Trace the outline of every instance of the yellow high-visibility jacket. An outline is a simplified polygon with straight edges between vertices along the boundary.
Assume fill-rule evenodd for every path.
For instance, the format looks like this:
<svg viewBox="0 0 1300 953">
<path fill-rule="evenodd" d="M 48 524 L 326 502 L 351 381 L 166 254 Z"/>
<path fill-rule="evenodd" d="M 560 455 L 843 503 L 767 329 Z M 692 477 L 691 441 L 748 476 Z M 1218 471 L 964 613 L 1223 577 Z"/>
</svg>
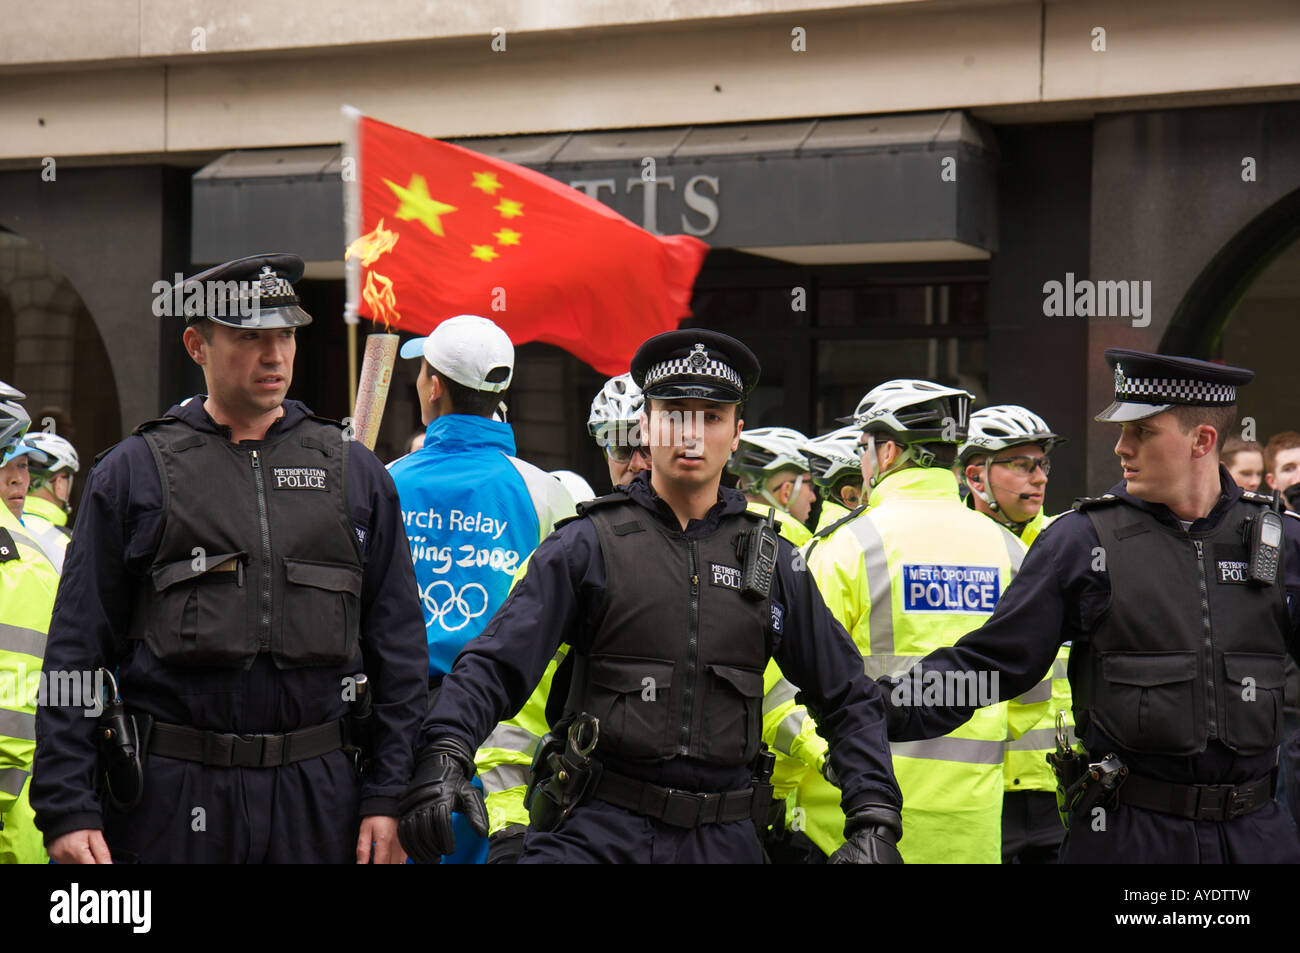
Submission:
<svg viewBox="0 0 1300 953">
<path fill-rule="evenodd" d="M 35 748 L 35 708 L 46 639 L 59 578 L 41 546 L 5 506 L 0 506 L 0 591 L 0 824 L 0 863 L 46 863 L 48 859 L 28 801 L 28 792 Z"/>
<path fill-rule="evenodd" d="M 871 677 L 905 674 L 931 650 L 950 645 L 985 622 L 1020 565 L 1026 548 L 1014 534 L 959 502 L 955 476 L 946 469 L 909 467 L 890 474 L 871 491 L 868 508 L 819 543 L 807 560 L 827 604 L 855 640 Z M 1000 863 L 1004 744 L 1009 728 L 1007 703 L 1002 702 L 979 708 L 968 722 L 943 738 L 891 744 L 895 774 L 903 794 L 903 837 L 898 847 L 907 863 Z M 999 698 L 995 673 L 974 673 L 937 684 L 920 673 L 900 685 L 920 703 L 934 691 L 949 705 Z M 1047 710 L 1045 705 L 1019 713 L 1011 729 L 1036 722 Z"/>
</svg>

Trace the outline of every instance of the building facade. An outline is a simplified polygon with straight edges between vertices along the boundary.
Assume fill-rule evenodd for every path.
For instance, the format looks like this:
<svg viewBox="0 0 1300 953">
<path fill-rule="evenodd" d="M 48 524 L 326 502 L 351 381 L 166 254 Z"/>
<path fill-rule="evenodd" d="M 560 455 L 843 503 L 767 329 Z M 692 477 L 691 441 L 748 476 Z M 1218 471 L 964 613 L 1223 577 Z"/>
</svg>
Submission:
<svg viewBox="0 0 1300 953">
<path fill-rule="evenodd" d="M 0 51 L 0 377 L 28 391 L 30 405 L 89 457 L 202 384 L 180 346 L 179 321 L 152 313 L 153 284 L 238 255 L 291 249 L 310 261 L 300 293 L 317 322 L 301 336 L 293 395 L 332 417 L 349 413 L 342 255 L 342 103 L 395 124 L 538 169 L 589 193 L 653 232 L 696 234 L 712 247 L 697 282 L 690 321 L 744 338 L 765 365 L 746 423 L 826 431 L 873 385 L 891 377 L 925 377 L 965 387 L 983 403 L 1025 403 L 1071 439 L 1057 451 L 1048 510 L 1117 482 L 1113 428 L 1091 422 L 1112 386 L 1102 349 L 1120 344 L 1242 363 L 1260 372 L 1241 404 L 1248 436 L 1300 428 L 1300 399 L 1292 396 L 1290 340 L 1300 301 L 1300 13 L 1294 2 L 955 2 L 869 3 L 709 0 L 687 5 L 391 2 L 380 13 L 338 1 L 280 3 L 273 23 L 256 3 L 195 2 L 179 14 L 161 0 L 107 0 L 90 10 L 66 0 L 9 12 Z M 521 346 L 511 408 L 522 455 L 546 468 L 575 468 L 601 488 L 604 470 L 582 424 L 601 375 L 556 348 Z M 391 457 L 418 422 L 410 367 L 398 367 L 379 451 Z"/>
</svg>

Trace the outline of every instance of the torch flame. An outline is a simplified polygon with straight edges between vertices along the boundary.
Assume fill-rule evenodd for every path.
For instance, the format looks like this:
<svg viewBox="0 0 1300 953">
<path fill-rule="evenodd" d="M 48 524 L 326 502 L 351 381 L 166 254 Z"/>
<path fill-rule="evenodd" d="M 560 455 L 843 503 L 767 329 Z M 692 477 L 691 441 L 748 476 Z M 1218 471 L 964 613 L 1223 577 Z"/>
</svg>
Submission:
<svg viewBox="0 0 1300 953">
<path fill-rule="evenodd" d="M 354 256 L 360 256 L 362 266 L 368 267 L 384 254 L 392 250 L 399 237 L 397 233 L 384 227 L 384 221 L 382 217 L 373 231 L 367 234 L 359 237 L 348 246 L 345 253 L 345 260 Z"/>
<path fill-rule="evenodd" d="M 368 272 L 362 296 L 370 311 L 371 319 L 378 321 L 382 320 L 386 329 L 393 323 L 400 320 L 400 315 L 396 308 L 396 297 L 392 280 L 372 270 Z"/>
</svg>

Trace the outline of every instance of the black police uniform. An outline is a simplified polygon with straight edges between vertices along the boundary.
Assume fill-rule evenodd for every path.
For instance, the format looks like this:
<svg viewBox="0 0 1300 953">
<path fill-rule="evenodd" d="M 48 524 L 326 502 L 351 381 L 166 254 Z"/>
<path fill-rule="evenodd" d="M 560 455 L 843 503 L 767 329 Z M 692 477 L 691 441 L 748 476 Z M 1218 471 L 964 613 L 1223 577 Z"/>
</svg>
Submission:
<svg viewBox="0 0 1300 953">
<path fill-rule="evenodd" d="M 352 862 L 362 815 L 394 815 L 412 766 L 411 744 L 425 707 L 426 642 L 395 486 L 374 454 L 292 399 L 261 440 L 230 443 L 230 430 L 211 420 L 200 395 L 172 408 L 100 457 L 90 475 L 48 636 L 45 672 L 114 671 L 126 710 L 146 725 L 143 798 L 133 810 L 121 811 L 97 790 L 95 720 L 78 707 L 41 706 L 37 718 L 37 756 L 30 797 L 47 844 L 75 829 L 101 829 L 117 862 Z M 301 326 L 284 274 L 296 275 L 292 256 L 261 256 L 224 272 L 264 279 L 269 303 L 256 327 Z M 348 718 L 357 673 L 366 674 L 372 703 L 369 774 L 359 779 L 351 749 L 359 740 Z"/>
<path fill-rule="evenodd" d="M 1221 465 L 1219 499 L 1207 515 L 1185 526 L 1167 507 L 1131 496 L 1122 481 L 1102 497 L 1078 502 L 1041 534 L 988 622 L 950 647 L 936 651 L 917 664 L 927 671 L 998 671 L 1002 697 L 1014 697 L 1041 681 L 1062 642 L 1072 641 L 1070 672 L 1077 731 L 1092 761 L 1116 754 L 1130 772 L 1103 813 L 1074 814 L 1060 855 L 1063 862 L 1197 863 L 1300 862 L 1300 845 L 1269 790 L 1281 732 L 1283 655 L 1300 651 L 1300 519 L 1284 518 L 1281 565 L 1274 585 L 1246 583 L 1243 523 L 1268 509 L 1267 498 L 1243 493 Z M 1229 388 L 1250 379 L 1250 372 L 1182 359 L 1112 349 L 1106 356 L 1117 369 L 1117 402 L 1097 419 L 1138 420 L 1171 406 L 1171 402 L 1228 405 L 1236 400 Z M 943 735 L 968 719 L 972 708 L 890 707 L 890 738 L 901 741 Z"/>
<path fill-rule="evenodd" d="M 422 728 L 429 752 L 446 743 L 464 752 L 473 751 L 503 718 L 523 704 L 562 641 L 574 647 L 567 692 L 563 668 L 552 687 L 552 699 L 567 696 L 560 725 L 585 712 L 600 721 L 593 757 L 600 767 L 582 800 L 551 830 L 529 829 L 520 862 L 759 862 L 763 858 L 753 817 L 764 813 L 751 789 L 751 763 L 760 745 L 764 666 L 772 656 L 820 716 L 848 813 L 895 812 L 901 802 L 886 744 L 883 703 L 849 636 L 830 613 L 790 543 L 780 538 L 768 597 L 744 598 L 736 540 L 757 524 L 739 490 L 721 488 L 713 508 L 684 527 L 644 473 L 614 493 L 579 508 L 581 516 L 559 527 L 532 555 L 527 572 L 483 632 L 462 650 Z M 690 397 L 736 403 L 757 377 L 757 361 L 735 340 L 700 330 L 660 334 L 639 351 L 632 370 L 648 397 Z M 429 809 L 414 781 L 400 830 L 419 836 Z"/>
</svg>

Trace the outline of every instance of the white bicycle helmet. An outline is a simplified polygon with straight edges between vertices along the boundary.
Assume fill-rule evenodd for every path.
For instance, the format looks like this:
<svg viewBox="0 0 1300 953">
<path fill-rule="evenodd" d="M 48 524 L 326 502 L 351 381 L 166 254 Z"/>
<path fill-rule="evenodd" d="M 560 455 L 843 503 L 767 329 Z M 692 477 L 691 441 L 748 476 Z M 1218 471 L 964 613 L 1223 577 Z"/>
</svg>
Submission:
<svg viewBox="0 0 1300 953">
<path fill-rule="evenodd" d="M 1064 439 L 1053 432 L 1042 418 L 1023 407 L 1015 405 L 996 405 L 972 413 L 967 439 L 959 450 L 957 462 L 962 471 L 963 481 L 965 465 L 975 456 L 984 455 L 982 490 L 971 485 L 970 490 L 987 504 L 995 518 L 1018 534 L 1030 520 L 1013 521 L 1002 509 L 993 492 L 989 468 L 994 454 L 1007 448 L 1035 443 L 1047 454 Z"/>
<path fill-rule="evenodd" d="M 0 455 L 0 465 L 6 464 L 14 458 L 25 454 L 29 456 L 29 466 L 42 463 L 46 460 L 44 452 L 25 441 L 25 435 L 31 422 L 29 415 L 19 402 L 25 398 L 25 394 L 12 386 L 0 381 Z"/>
<path fill-rule="evenodd" d="M 802 448 L 810 464 L 814 484 L 825 489 L 831 489 L 847 476 L 855 476 L 860 484 L 861 479 L 859 438 L 860 432 L 855 426 L 846 426 L 806 441 Z"/>
<path fill-rule="evenodd" d="M 563 485 L 575 503 L 588 501 L 595 498 L 596 494 L 588 482 L 581 475 L 569 470 L 550 471 L 550 475 Z"/>
<path fill-rule="evenodd" d="M 34 484 L 37 477 L 43 483 L 64 470 L 69 470 L 73 473 L 79 472 L 79 459 L 76 451 L 72 444 L 64 438 L 52 433 L 29 433 L 24 439 L 25 443 L 44 452 L 48 459 L 46 463 L 30 466 Z"/>
<path fill-rule="evenodd" d="M 643 403 L 643 394 L 629 373 L 625 373 L 609 379 L 592 401 L 587 426 L 590 435 L 598 440 L 610 436 L 612 430 L 617 435 L 627 435 L 637 426 Z"/>
<path fill-rule="evenodd" d="M 869 484 L 873 488 L 884 478 L 911 460 L 926 468 L 934 466 L 935 452 L 918 445 L 928 443 L 962 444 L 966 439 L 970 403 L 974 396 L 964 390 L 917 379 L 897 379 L 879 385 L 862 398 L 852 417 L 843 420 L 868 435 L 869 458 L 873 471 Z M 888 472 L 876 473 L 873 435 L 883 433 L 906 449 Z"/>
<path fill-rule="evenodd" d="M 740 432 L 738 449 L 732 455 L 727 466 L 728 472 L 740 478 L 742 489 L 750 493 L 757 493 L 780 511 L 786 511 L 765 486 L 767 477 L 784 469 L 793 469 L 806 472 L 812 468 L 802 448 L 808 439 L 798 431 L 783 427 L 764 427 Z"/>
</svg>

